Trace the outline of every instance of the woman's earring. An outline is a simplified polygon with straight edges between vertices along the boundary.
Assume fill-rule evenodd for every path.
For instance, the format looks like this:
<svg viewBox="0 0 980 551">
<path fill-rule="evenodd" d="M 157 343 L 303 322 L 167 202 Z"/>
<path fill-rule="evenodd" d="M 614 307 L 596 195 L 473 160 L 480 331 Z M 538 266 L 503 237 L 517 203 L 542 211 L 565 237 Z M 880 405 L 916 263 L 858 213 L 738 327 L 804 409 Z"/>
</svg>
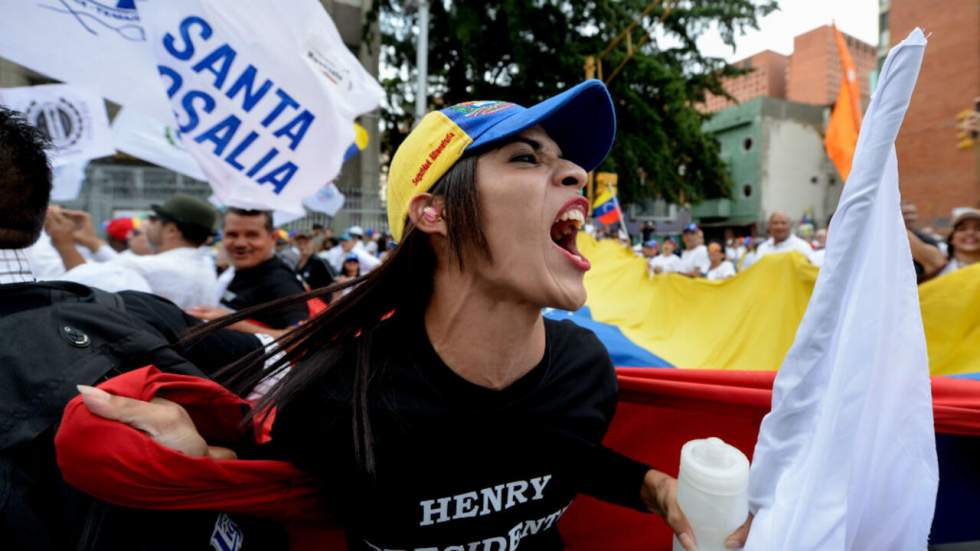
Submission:
<svg viewBox="0 0 980 551">
<path fill-rule="evenodd" d="M 427 222 L 432 223 L 436 222 L 442 218 L 437 215 L 435 208 L 429 207 L 425 207 L 422 212 L 423 219 Z"/>
</svg>

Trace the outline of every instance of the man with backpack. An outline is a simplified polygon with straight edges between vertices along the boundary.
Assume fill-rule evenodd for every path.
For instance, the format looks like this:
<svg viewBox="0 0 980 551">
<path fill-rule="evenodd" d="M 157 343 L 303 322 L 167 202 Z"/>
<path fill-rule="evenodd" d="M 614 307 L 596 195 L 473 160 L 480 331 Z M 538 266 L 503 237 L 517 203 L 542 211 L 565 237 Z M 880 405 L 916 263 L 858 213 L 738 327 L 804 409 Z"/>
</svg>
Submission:
<svg viewBox="0 0 980 551">
<path fill-rule="evenodd" d="M 35 282 L 25 249 L 38 239 L 45 219 L 51 188 L 51 171 L 45 154 L 45 138 L 15 113 L 0 107 L 0 367 L 0 527 L 4 549 L 62 550 L 249 549 L 285 549 L 285 531 L 271 523 L 208 512 L 177 512 L 143 511 L 115 507 L 78 492 L 63 481 L 54 456 L 53 438 L 65 404 L 77 394 L 76 385 L 91 385 L 129 370 L 152 364 L 163 371 L 206 377 L 207 373 L 263 347 L 269 340 L 228 330 L 188 347 L 178 342 L 182 334 L 198 322 L 166 299 L 140 292 L 109 293 L 71 282 Z"/>
</svg>

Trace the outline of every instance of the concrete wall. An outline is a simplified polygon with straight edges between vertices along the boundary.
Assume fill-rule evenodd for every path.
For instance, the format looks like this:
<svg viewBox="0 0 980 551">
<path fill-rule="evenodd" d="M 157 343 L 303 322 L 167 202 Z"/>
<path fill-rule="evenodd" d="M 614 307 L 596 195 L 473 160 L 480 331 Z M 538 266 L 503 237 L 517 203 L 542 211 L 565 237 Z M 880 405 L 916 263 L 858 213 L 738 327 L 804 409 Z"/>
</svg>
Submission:
<svg viewBox="0 0 980 551">
<path fill-rule="evenodd" d="M 783 211 L 796 221 L 800 220 L 809 208 L 818 226 L 823 227 L 836 206 L 843 186 L 837 179 L 836 171 L 828 159 L 824 150 L 819 126 L 799 119 L 769 116 L 763 118 L 762 126 L 766 148 L 762 165 L 762 206 L 760 214 L 760 222 L 776 211 Z"/>
</svg>

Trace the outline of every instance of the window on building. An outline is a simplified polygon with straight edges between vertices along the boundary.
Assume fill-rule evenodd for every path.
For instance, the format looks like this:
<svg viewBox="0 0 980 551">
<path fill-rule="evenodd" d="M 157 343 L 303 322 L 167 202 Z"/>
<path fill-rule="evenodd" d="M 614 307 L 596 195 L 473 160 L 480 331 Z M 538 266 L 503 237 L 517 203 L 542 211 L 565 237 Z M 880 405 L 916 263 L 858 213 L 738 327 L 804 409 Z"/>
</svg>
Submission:
<svg viewBox="0 0 980 551">
<path fill-rule="evenodd" d="M 752 185 L 750 184 L 745 184 L 742 189 L 744 197 L 748 198 L 749 197 L 751 196 L 752 192 Z"/>
</svg>

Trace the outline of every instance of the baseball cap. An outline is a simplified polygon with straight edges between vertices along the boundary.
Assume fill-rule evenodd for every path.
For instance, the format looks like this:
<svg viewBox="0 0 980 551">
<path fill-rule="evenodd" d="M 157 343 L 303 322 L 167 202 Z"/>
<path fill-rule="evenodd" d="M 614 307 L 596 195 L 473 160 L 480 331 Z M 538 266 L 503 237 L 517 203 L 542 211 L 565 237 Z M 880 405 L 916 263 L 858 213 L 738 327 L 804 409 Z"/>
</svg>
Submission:
<svg viewBox="0 0 980 551">
<path fill-rule="evenodd" d="M 217 218 L 217 211 L 206 201 L 185 194 L 175 194 L 162 205 L 152 204 L 151 209 L 162 218 L 185 225 L 194 226 L 212 231 Z"/>
<path fill-rule="evenodd" d="M 655 239 L 651 239 L 649 240 L 648 240 L 643 243 L 643 247 L 651 248 L 654 247 L 658 246 L 658 241 Z"/>
<path fill-rule="evenodd" d="M 600 80 L 588 80 L 529 108 L 503 101 L 469 101 L 427 114 L 401 144 L 391 162 L 387 186 L 387 211 L 389 227 L 394 239 L 401 242 L 410 202 L 415 195 L 428 192 L 443 175 L 466 153 L 501 142 L 531 127 L 541 125 L 561 149 L 564 157 L 589 171 L 599 165 L 610 151 L 615 136 L 616 116 L 609 92 Z"/>
<path fill-rule="evenodd" d="M 111 220 L 106 226 L 106 234 L 116 240 L 124 242 L 128 240 L 132 231 L 138 227 L 138 222 L 136 219 L 129 217 L 121 217 Z"/>
<path fill-rule="evenodd" d="M 350 253 L 345 256 L 343 261 L 345 262 L 352 261 L 359 261 L 358 255 L 354 253 Z"/>
<path fill-rule="evenodd" d="M 342 242 L 345 241 L 349 241 L 352 239 L 351 235 L 347 232 L 344 233 L 337 237 L 337 240 Z"/>
<path fill-rule="evenodd" d="M 359 226 L 356 225 L 349 228 L 346 233 L 352 236 L 364 237 L 364 230 Z"/>
<path fill-rule="evenodd" d="M 688 233 L 697 232 L 699 231 L 699 227 L 695 223 L 691 223 L 684 227 L 683 232 L 684 233 Z"/>
<path fill-rule="evenodd" d="M 953 220 L 951 226 L 954 228 L 961 222 L 968 219 L 980 219 L 980 209 L 978 209 L 967 207 L 961 207 L 953 210 Z"/>
</svg>

